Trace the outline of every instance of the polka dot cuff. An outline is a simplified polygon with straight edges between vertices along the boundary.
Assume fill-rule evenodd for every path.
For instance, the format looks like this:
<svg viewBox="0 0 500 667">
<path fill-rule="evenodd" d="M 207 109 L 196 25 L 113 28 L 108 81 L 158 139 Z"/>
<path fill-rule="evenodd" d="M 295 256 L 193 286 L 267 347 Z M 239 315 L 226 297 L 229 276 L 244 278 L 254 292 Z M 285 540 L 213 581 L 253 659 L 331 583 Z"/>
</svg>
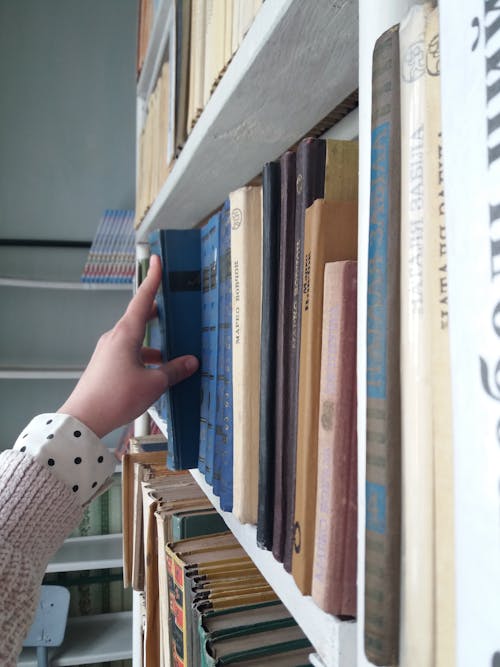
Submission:
<svg viewBox="0 0 500 667">
<path fill-rule="evenodd" d="M 42 465 L 46 467 L 72 490 L 78 502 L 84 505 L 108 488 L 116 463 L 115 458 L 97 436 L 91 430 L 78 420 L 71 416 L 58 413 L 37 415 L 22 432 L 14 445 L 14 449 L 30 455 Z"/>
</svg>

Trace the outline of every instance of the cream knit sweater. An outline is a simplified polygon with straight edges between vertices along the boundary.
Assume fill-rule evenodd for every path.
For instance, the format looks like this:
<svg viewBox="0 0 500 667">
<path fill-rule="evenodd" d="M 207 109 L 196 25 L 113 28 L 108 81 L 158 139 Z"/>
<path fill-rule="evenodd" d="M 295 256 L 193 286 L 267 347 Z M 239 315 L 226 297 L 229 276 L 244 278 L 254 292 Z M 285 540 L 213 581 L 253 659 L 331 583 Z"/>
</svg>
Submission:
<svg viewBox="0 0 500 667">
<path fill-rule="evenodd" d="M 22 643 L 32 622 L 36 610 L 40 587 L 49 559 L 62 544 L 64 540 L 82 518 L 83 508 L 70 488 L 32 457 L 19 451 L 9 450 L 0 453 L 0 667 L 15 667 Z"/>
</svg>

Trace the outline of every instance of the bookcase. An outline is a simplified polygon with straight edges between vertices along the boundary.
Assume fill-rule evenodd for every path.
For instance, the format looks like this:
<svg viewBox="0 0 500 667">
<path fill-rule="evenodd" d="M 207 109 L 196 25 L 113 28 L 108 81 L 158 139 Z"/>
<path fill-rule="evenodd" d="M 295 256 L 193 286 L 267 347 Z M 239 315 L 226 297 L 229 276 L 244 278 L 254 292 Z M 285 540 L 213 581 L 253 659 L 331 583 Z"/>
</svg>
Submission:
<svg viewBox="0 0 500 667">
<path fill-rule="evenodd" d="M 388 27 L 401 21 L 413 3 L 408 0 L 346 0 L 305 3 L 298 0 L 266 0 L 188 139 L 169 176 L 137 231 L 138 244 L 145 243 L 149 232 L 157 228 L 190 228 L 220 206 L 230 191 L 243 185 L 260 173 L 263 163 L 278 158 L 286 149 L 295 144 L 332 109 L 358 88 L 359 109 L 337 125 L 329 136 L 359 139 L 359 240 L 357 377 L 358 381 L 358 589 L 357 622 L 343 622 L 319 611 L 308 598 L 301 597 L 293 582 L 269 553 L 256 548 L 255 527 L 239 524 L 232 515 L 222 512 L 228 525 L 297 620 L 315 648 L 314 665 L 370 667 L 364 651 L 363 622 L 364 615 L 366 406 L 366 349 L 368 237 L 370 195 L 372 55 L 375 41 Z M 466 613 L 466 602 L 479 601 L 472 591 L 475 579 L 471 574 L 477 548 L 465 544 L 467 534 L 476 534 L 483 544 L 490 544 L 498 557 L 498 528 L 489 523 L 492 533 L 488 541 L 483 532 L 472 528 L 480 503 L 466 502 L 468 459 L 465 449 L 465 431 L 473 438 L 473 417 L 467 417 L 467 381 L 474 377 L 477 386 L 479 373 L 461 365 L 460 356 L 471 342 L 458 337 L 452 342 L 453 382 L 461 385 L 462 410 L 453 416 L 457 440 L 457 480 L 461 483 L 455 495 L 458 505 L 471 514 L 461 516 L 456 523 L 464 547 L 460 560 L 462 580 L 457 586 L 459 598 L 457 632 L 463 645 L 469 644 L 469 662 L 462 653 L 458 664 L 475 664 L 473 627 L 481 644 L 482 621 Z M 466 36 L 471 41 L 463 48 L 464 34 L 446 30 L 446 22 L 455 12 L 454 2 L 442 1 L 441 28 L 446 38 L 444 60 L 448 66 L 447 77 L 452 70 L 453 52 L 477 49 L 472 32 Z M 138 89 L 138 127 L 142 118 L 145 91 L 152 89 L 148 77 L 154 78 L 162 30 L 156 24 Z M 474 8 L 455 10 L 460 14 L 461 26 L 477 26 L 477 41 L 482 35 L 480 23 L 484 14 L 500 11 L 495 3 L 474 3 Z M 467 122 L 459 102 L 457 88 L 449 85 L 455 96 L 448 99 L 443 116 L 457 133 L 448 140 L 451 145 Z M 465 226 L 464 215 L 455 202 L 467 203 L 458 193 L 466 178 L 453 173 L 447 196 L 460 223 Z M 484 460 L 474 468 L 474 485 L 479 499 L 483 480 L 494 486 Z M 492 236 L 492 276 L 497 277 L 498 234 Z M 485 554 L 484 561 L 493 585 L 498 583 L 498 562 L 494 567 Z M 219 511 L 219 503 L 196 470 L 193 475 Z M 493 36 L 493 15 L 488 17 L 486 38 Z M 486 441 L 486 429 L 476 422 L 477 436 Z M 458 308 L 457 322 L 466 322 L 465 308 Z M 494 330 L 498 333 L 498 305 L 493 311 Z M 491 454 L 491 460 L 498 474 L 498 455 Z M 500 650 L 492 651 L 489 655 L 498 662 Z M 154 410 L 151 415 L 164 427 Z M 495 506 L 490 496 L 488 510 Z M 161 4 L 166 13 L 169 1 Z M 465 242 L 461 257 L 466 258 Z M 482 634 L 485 648 L 487 631 Z M 482 578 L 486 590 L 489 580 Z M 498 127 L 489 125 L 492 134 Z M 495 419 L 490 411 L 490 426 Z M 496 605 L 492 598 L 489 609 Z"/>
</svg>

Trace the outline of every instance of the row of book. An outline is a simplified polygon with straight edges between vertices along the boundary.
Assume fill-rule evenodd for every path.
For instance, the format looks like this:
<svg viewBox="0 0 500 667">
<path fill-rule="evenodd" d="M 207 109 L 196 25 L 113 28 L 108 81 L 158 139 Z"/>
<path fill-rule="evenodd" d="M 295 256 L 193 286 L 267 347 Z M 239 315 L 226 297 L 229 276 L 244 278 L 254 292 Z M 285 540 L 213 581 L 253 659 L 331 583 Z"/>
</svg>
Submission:
<svg viewBox="0 0 500 667">
<path fill-rule="evenodd" d="M 160 667 L 172 665 L 189 667 L 240 664 L 250 667 L 264 664 L 289 667 L 307 665 L 312 647 L 290 614 L 226 527 L 223 521 L 188 472 L 173 472 L 165 469 L 164 462 L 166 443 L 161 436 L 147 436 L 131 440 L 130 452 L 123 458 L 124 572 L 125 584 L 143 592 L 143 634 L 145 665 Z"/>
<path fill-rule="evenodd" d="M 108 209 L 103 213 L 91 246 L 81 277 L 81 282 L 96 283 L 132 283 L 135 272 L 135 246 L 134 211 L 130 210 L 118 210 Z"/>
<path fill-rule="evenodd" d="M 356 533 L 357 484 L 356 408 L 357 142 L 305 138 L 297 150 L 264 167 L 262 186 L 247 186 L 231 193 L 225 204 L 201 229 L 154 231 L 151 236 L 151 251 L 162 256 L 164 270 L 158 322 L 152 326 L 149 345 L 161 347 L 166 359 L 189 353 L 200 354 L 201 372 L 167 392 L 155 407 L 168 433 L 167 465 L 172 469 L 198 467 L 219 498 L 222 509 L 232 511 L 242 523 L 256 523 L 258 545 L 270 550 L 292 575 L 303 594 L 311 594 L 323 609 L 339 615 L 356 615 Z"/>
<path fill-rule="evenodd" d="M 176 0 L 166 20 L 167 37 L 157 78 L 148 99 L 144 100 L 143 119 L 138 145 L 138 167 L 136 223 L 140 223 L 163 184 L 177 156 L 260 8 L 263 0 Z M 140 4 L 138 43 L 138 71 L 141 70 L 154 21 L 160 10 L 160 3 L 153 0 L 142 0 Z"/>
</svg>

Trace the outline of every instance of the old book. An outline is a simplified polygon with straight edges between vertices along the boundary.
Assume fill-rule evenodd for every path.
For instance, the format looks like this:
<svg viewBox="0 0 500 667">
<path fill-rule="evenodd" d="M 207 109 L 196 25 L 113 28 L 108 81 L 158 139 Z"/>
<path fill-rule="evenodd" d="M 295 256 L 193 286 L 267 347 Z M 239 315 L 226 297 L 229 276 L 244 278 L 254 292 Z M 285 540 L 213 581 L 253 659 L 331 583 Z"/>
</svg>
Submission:
<svg viewBox="0 0 500 667">
<path fill-rule="evenodd" d="M 288 376 L 289 370 L 287 361 L 289 353 L 293 293 L 289 286 L 293 280 L 294 262 L 294 235 L 296 176 L 296 154 L 288 150 L 280 159 L 281 191 L 280 214 L 278 281 L 277 298 L 276 362 L 275 399 L 275 448 L 274 481 L 273 536 L 272 552 L 277 561 L 283 562 L 286 527 L 286 520 L 290 498 L 285 492 L 286 486 L 286 472 L 288 468 L 289 443 L 287 432 L 289 421 L 285 389 L 288 385 Z"/>
<path fill-rule="evenodd" d="M 203 86 L 205 55 L 205 24 L 206 18 L 205 14 L 206 6 L 205 0 L 191 0 L 191 31 L 190 48 L 189 71 L 189 95 L 187 121 L 187 134 L 189 134 L 203 108 Z"/>
<path fill-rule="evenodd" d="M 357 261 L 331 262 L 325 265 L 321 353 L 318 428 L 317 487 L 312 593 L 313 600 L 324 610 L 335 615 L 356 616 L 357 510 L 357 434 L 356 355 Z"/>
<path fill-rule="evenodd" d="M 218 357 L 219 289 L 219 243 L 220 213 L 218 212 L 211 216 L 208 222 L 201 230 L 202 279 L 201 286 L 201 366 L 200 370 L 201 378 L 200 431 L 198 468 L 203 472 L 208 483 L 213 485 L 213 475 L 215 436 L 217 381 Z"/>
<path fill-rule="evenodd" d="M 156 230 L 150 234 L 151 252 L 161 256 L 163 267 L 162 283 L 157 299 L 160 328 L 162 335 L 162 355 L 165 360 L 186 354 L 193 354 L 200 357 L 201 347 L 201 283 L 200 274 L 201 264 L 200 229 L 189 230 Z M 200 373 L 197 372 L 189 378 L 167 390 L 163 396 L 164 401 L 162 419 L 166 422 L 168 446 L 167 466 L 172 469 L 189 469 L 197 466 L 199 449 L 200 383 Z"/>
<path fill-rule="evenodd" d="M 187 137 L 187 114 L 189 87 L 189 56 L 191 48 L 190 42 L 191 32 L 191 4 L 192 0 L 175 0 L 175 42 L 176 54 L 175 61 L 176 75 L 175 90 L 176 94 L 175 105 L 175 150 L 177 155 L 182 148 Z"/>
<path fill-rule="evenodd" d="M 224 67 L 226 6 L 225 0 L 206 0 L 206 22 L 205 45 L 205 55 L 204 78 L 203 94 L 204 106 L 206 106 L 214 88 Z"/>
<path fill-rule="evenodd" d="M 373 55 L 372 94 L 372 150 L 368 260 L 366 354 L 366 529 L 364 648 L 368 659 L 377 666 L 398 664 L 399 640 L 401 519 L 401 423 L 400 368 L 400 147 L 399 52 L 399 26 L 394 26 L 382 34 L 376 42 Z"/>
<path fill-rule="evenodd" d="M 284 563 L 286 571 L 291 571 L 292 554 L 295 547 L 294 505 L 298 410 L 298 396 L 302 302 L 304 225 L 306 209 L 317 199 L 323 198 L 328 200 L 357 201 L 358 165 L 358 142 L 306 138 L 300 143 L 297 153 L 296 199 L 294 245 L 294 269 L 293 280 L 289 288 L 293 292 L 289 354 L 287 362 L 289 367 L 288 376 L 288 385 L 284 390 L 289 412 L 289 424 L 287 432 L 289 451 L 287 458 L 287 509 Z"/>
<path fill-rule="evenodd" d="M 294 547 L 292 557 L 292 574 L 302 594 L 310 594 L 314 553 L 318 439 L 318 404 L 319 400 L 323 305 L 324 273 L 326 262 L 357 259 L 357 202 L 329 201 L 318 199 L 306 210 L 303 258 L 302 314 L 301 323 L 299 376 L 294 526 Z"/>
<path fill-rule="evenodd" d="M 455 541 L 453 449 L 448 303 L 447 239 L 446 229 L 441 126 L 440 60 L 439 37 L 439 11 L 436 7 L 429 16 L 426 28 L 426 69 L 425 76 L 426 96 L 424 146 L 425 183 L 424 196 L 425 223 L 424 230 L 424 319 L 429 349 L 432 404 L 433 454 L 434 458 L 435 574 L 434 594 L 435 616 L 435 649 L 434 664 L 438 667 L 451 667 L 456 664 L 455 641 Z"/>
<path fill-rule="evenodd" d="M 258 186 L 248 186 L 230 193 L 231 219 L 232 305 L 233 423 L 233 513 L 243 523 L 256 523 L 258 502 L 259 408 L 260 380 L 261 284 L 262 229 L 262 188 Z"/>
<path fill-rule="evenodd" d="M 426 343 L 427 333 L 424 318 L 423 264 L 426 250 L 424 244 L 424 169 L 425 99 L 425 31 L 430 3 L 412 7 L 400 26 L 401 150 L 401 387 L 402 409 L 402 494 L 401 605 L 400 659 L 403 664 L 412 664 L 416 667 L 431 664 L 433 660 L 434 600 L 434 504 L 430 366 Z"/>
<path fill-rule="evenodd" d="M 260 398 L 259 421 L 259 467 L 258 500 L 257 543 L 261 548 L 271 549 L 273 540 L 274 480 L 275 443 L 276 437 L 275 429 L 276 419 L 275 413 L 276 397 L 276 353 L 278 264 L 279 260 L 279 238 L 281 195 L 280 162 L 271 162 L 264 165 L 262 194 L 263 200 L 262 257 L 262 306 L 260 352 Z"/>
</svg>

